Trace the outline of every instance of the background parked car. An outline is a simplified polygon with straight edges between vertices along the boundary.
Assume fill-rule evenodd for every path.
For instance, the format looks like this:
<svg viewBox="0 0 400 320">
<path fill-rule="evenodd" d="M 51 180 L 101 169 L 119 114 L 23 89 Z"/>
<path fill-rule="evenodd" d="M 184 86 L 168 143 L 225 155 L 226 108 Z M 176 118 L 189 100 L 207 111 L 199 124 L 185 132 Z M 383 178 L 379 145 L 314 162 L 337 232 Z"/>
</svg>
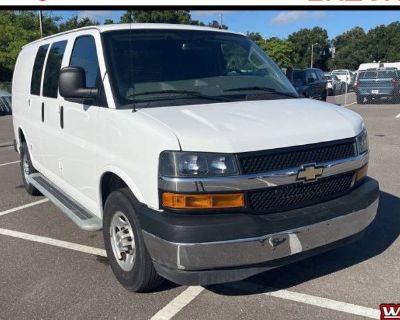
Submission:
<svg viewBox="0 0 400 320">
<path fill-rule="evenodd" d="M 0 116 L 3 115 L 9 115 L 12 113 L 11 104 L 11 94 L 5 91 L 0 90 Z"/>
<path fill-rule="evenodd" d="M 354 83 L 354 76 L 353 76 L 351 71 L 346 69 L 337 69 L 339 70 L 334 70 L 330 73 L 337 76 L 340 80 L 346 84 L 346 82 L 348 87 L 352 87 Z"/>
<path fill-rule="evenodd" d="M 324 77 L 322 70 L 314 68 L 307 69 L 297 69 L 293 70 L 292 82 L 299 94 L 304 96 L 308 98 L 316 99 L 326 101 L 327 93 L 327 82 Z"/>
<path fill-rule="evenodd" d="M 328 74 L 328 76 L 325 72 L 324 77 L 324 78 L 327 82 L 326 87 L 328 96 L 329 95 L 336 95 L 345 92 L 345 83 L 340 80 L 337 76 L 332 74 Z"/>
<path fill-rule="evenodd" d="M 395 69 L 389 68 L 391 69 L 381 69 L 361 71 L 359 72 L 358 79 L 355 85 L 355 90 L 357 97 L 357 103 L 362 104 L 373 100 L 383 98 L 390 98 L 393 102 L 398 103 L 400 102 L 399 79 L 399 71 Z"/>
</svg>

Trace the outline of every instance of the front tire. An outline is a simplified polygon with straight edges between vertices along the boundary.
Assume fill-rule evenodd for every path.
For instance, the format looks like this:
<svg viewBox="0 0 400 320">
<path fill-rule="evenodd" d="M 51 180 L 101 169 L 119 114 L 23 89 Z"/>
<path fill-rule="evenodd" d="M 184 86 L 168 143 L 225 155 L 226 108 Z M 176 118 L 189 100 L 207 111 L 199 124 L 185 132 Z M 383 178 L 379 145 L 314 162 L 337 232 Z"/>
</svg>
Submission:
<svg viewBox="0 0 400 320">
<path fill-rule="evenodd" d="M 28 194 L 32 195 L 33 196 L 37 196 L 41 195 L 40 191 L 27 181 L 27 176 L 33 173 L 37 172 L 33 166 L 31 160 L 28 148 L 26 143 L 24 142 L 23 142 L 20 148 L 20 164 L 22 179 L 24 186 L 24 187 Z"/>
<path fill-rule="evenodd" d="M 128 188 L 124 188 L 113 192 L 109 195 L 106 201 L 104 211 L 103 233 L 106 251 L 112 269 L 114 274 L 118 280 L 127 290 L 135 292 L 143 292 L 153 289 L 162 283 L 163 278 L 158 275 L 154 267 L 150 256 L 145 245 L 139 220 L 137 216 L 134 197 Z"/>
</svg>

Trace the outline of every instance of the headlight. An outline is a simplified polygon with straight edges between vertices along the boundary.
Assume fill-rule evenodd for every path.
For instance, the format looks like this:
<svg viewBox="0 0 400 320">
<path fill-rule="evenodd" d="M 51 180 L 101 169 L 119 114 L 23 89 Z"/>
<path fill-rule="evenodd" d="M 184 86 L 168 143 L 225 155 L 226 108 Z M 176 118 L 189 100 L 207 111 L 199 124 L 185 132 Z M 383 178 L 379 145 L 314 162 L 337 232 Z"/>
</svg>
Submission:
<svg viewBox="0 0 400 320">
<path fill-rule="evenodd" d="M 165 151 L 160 154 L 159 172 L 161 176 L 182 177 L 196 177 L 219 176 L 238 175 L 238 167 L 236 163 L 236 159 L 234 155 L 228 154 L 211 153 L 191 152 Z"/>
<path fill-rule="evenodd" d="M 363 130 L 356 138 L 358 153 L 359 154 L 361 154 L 367 151 L 368 151 L 368 141 L 367 130 L 364 128 Z"/>
</svg>

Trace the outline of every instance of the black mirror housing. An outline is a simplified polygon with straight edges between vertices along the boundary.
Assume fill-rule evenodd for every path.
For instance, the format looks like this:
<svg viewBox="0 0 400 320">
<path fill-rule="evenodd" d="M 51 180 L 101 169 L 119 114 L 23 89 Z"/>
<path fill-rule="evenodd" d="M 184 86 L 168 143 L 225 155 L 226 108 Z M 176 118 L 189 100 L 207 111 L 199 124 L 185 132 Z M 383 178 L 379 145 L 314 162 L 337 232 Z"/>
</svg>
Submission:
<svg viewBox="0 0 400 320">
<path fill-rule="evenodd" d="M 82 68 L 78 67 L 65 67 L 60 70 L 59 83 L 59 91 L 61 96 L 67 99 L 80 99 L 93 100 L 98 97 L 98 88 L 86 88 L 86 81 L 85 72 Z"/>
</svg>

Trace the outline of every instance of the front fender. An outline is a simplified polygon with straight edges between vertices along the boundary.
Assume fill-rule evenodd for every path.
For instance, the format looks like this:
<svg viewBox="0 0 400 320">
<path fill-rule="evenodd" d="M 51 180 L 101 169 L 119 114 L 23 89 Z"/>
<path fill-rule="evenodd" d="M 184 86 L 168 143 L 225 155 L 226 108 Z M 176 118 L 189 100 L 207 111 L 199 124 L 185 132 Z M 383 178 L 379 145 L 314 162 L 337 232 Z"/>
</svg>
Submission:
<svg viewBox="0 0 400 320">
<path fill-rule="evenodd" d="M 97 176 L 99 176 L 99 180 L 97 181 L 98 189 L 98 199 L 99 199 L 101 215 L 103 214 L 103 210 L 102 209 L 104 204 L 102 203 L 102 199 L 101 182 L 103 177 L 106 173 L 110 172 L 116 175 L 125 182 L 125 183 L 134 195 L 139 202 L 144 202 L 144 198 L 142 193 L 138 187 L 130 177 L 128 174 L 127 174 L 122 170 L 115 166 L 110 165 L 102 168 L 101 172 L 102 173 Z"/>
</svg>

